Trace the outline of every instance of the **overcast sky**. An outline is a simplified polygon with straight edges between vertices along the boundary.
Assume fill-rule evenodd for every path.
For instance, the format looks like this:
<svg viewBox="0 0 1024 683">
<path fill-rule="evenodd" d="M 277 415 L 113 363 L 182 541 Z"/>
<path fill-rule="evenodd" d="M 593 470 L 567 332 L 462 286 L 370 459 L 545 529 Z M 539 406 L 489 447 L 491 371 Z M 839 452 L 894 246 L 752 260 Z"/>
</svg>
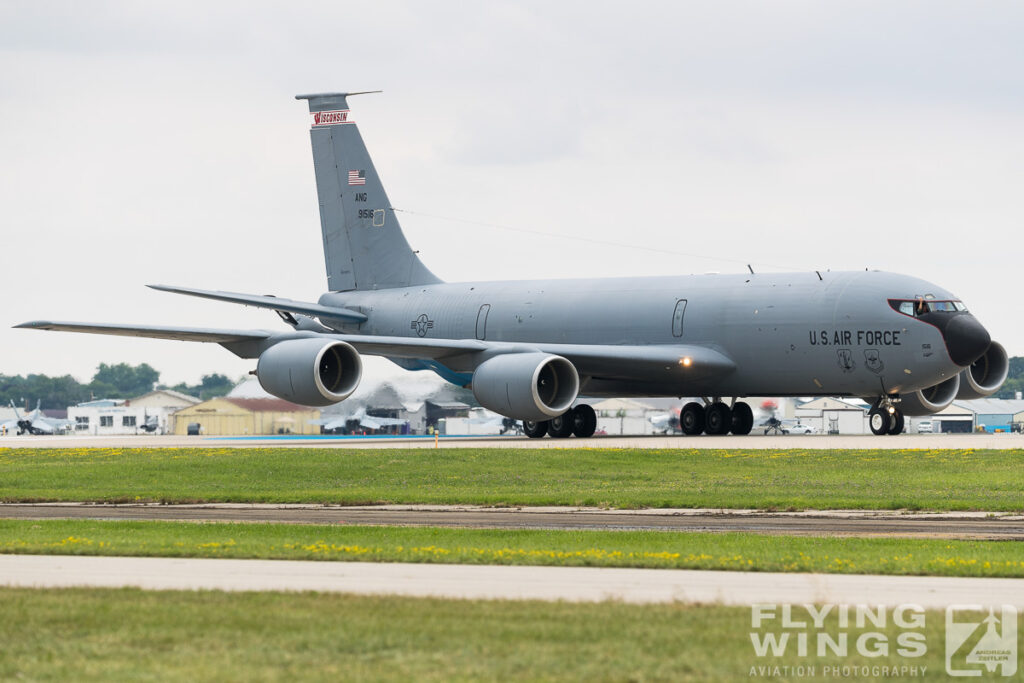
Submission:
<svg viewBox="0 0 1024 683">
<path fill-rule="evenodd" d="M 1012 355 L 1024 355 L 1024 317 L 1019 299 L 1024 199 L 1024 5 L 1012 2 L 438 2 L 321 3 L 175 2 L 5 2 L 0 5 L 0 213 L 4 312 L 0 327 L 0 374 L 71 374 L 88 381 L 99 362 L 150 362 L 167 382 L 194 381 L 210 371 L 239 376 L 256 366 L 212 345 L 14 330 L 9 326 L 32 318 L 255 328 L 280 325 L 273 313 L 148 290 L 148 282 L 316 299 L 326 287 L 305 103 L 293 100 L 295 93 L 383 89 L 349 102 L 390 196 L 410 242 L 433 271 L 446 280 L 737 272 L 746 270 L 874 268 L 920 276 L 957 293 Z"/>
</svg>

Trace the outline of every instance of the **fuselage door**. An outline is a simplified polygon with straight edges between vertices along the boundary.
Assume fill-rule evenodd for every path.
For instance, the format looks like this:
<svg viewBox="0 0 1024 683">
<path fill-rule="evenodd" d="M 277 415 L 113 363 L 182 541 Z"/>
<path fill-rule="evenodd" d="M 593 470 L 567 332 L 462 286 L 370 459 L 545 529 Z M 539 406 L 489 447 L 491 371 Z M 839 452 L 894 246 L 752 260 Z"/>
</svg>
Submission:
<svg viewBox="0 0 1024 683">
<path fill-rule="evenodd" d="M 486 340 L 486 328 L 487 320 L 490 308 L 490 304 L 483 304 L 479 309 L 476 322 L 476 339 L 481 340 Z"/>
<path fill-rule="evenodd" d="M 672 320 L 672 332 L 674 337 L 681 337 L 683 334 L 683 325 L 684 315 L 687 303 L 687 299 L 681 299 L 676 302 Z"/>
</svg>

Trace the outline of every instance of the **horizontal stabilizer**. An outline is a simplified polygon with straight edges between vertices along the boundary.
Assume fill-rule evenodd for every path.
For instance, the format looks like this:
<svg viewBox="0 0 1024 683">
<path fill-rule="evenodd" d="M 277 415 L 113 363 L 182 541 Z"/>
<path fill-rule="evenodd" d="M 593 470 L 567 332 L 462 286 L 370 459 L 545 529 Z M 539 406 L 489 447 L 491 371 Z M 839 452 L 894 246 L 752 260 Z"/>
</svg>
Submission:
<svg viewBox="0 0 1024 683">
<path fill-rule="evenodd" d="M 261 330 L 238 330 L 137 325 L 125 325 L 101 323 L 89 323 L 50 321 L 32 321 L 13 326 L 17 328 L 23 328 L 112 335 L 216 343 L 225 343 L 266 340 L 274 333 Z"/>
<path fill-rule="evenodd" d="M 365 322 L 368 318 L 363 314 L 349 309 L 325 306 L 313 303 L 296 301 L 279 297 L 217 291 L 212 291 L 162 285 L 147 285 L 157 290 L 229 302 L 258 307 L 291 312 L 311 316 L 357 323 Z"/>
</svg>

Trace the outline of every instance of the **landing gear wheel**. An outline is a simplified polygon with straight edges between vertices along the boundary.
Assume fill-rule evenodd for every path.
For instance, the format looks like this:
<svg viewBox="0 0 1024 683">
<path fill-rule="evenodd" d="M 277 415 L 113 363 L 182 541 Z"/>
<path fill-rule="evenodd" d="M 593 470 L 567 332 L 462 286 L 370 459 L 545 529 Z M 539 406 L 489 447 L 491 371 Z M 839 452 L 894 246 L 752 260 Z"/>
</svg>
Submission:
<svg viewBox="0 0 1024 683">
<path fill-rule="evenodd" d="M 552 418 L 548 423 L 548 432 L 551 437 L 556 438 L 567 438 L 571 436 L 573 432 L 573 426 L 574 422 L 572 414 L 572 409 L 557 417 Z"/>
<path fill-rule="evenodd" d="M 905 421 L 904 416 L 901 411 L 897 409 L 890 417 L 891 419 L 891 425 L 888 434 L 893 435 L 900 434 L 904 431 Z"/>
<path fill-rule="evenodd" d="M 724 403 L 716 402 L 711 404 L 706 410 L 705 417 L 705 430 L 708 435 L 724 435 L 728 433 L 732 424 L 732 410 Z"/>
<path fill-rule="evenodd" d="M 735 435 L 746 435 L 750 433 L 752 429 L 754 419 L 752 410 L 748 404 L 744 402 L 738 402 L 733 406 L 732 411 L 731 432 Z"/>
<path fill-rule="evenodd" d="M 596 430 L 597 420 L 596 414 L 594 410 L 590 405 L 584 404 L 579 404 L 571 411 L 572 417 L 572 431 L 575 436 L 579 438 L 588 438 L 594 435 Z"/>
<path fill-rule="evenodd" d="M 883 435 L 888 434 L 892 423 L 891 417 L 887 411 L 877 408 L 872 408 L 869 412 L 869 422 L 872 433 L 876 435 Z"/>
<path fill-rule="evenodd" d="M 704 431 L 705 423 L 705 410 L 703 406 L 695 402 L 692 402 L 685 405 L 682 409 L 680 415 L 680 428 L 683 433 L 687 435 L 698 435 Z"/>
<path fill-rule="evenodd" d="M 526 420 L 522 421 L 524 434 L 531 438 L 541 438 L 547 435 L 549 423 L 546 421 L 531 421 Z"/>
</svg>

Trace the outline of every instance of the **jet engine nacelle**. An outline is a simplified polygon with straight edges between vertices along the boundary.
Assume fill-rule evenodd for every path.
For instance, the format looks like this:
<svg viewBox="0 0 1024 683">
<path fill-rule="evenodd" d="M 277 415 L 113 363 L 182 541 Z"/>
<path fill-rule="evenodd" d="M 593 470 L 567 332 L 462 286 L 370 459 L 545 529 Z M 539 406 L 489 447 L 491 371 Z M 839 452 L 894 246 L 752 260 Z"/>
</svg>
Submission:
<svg viewBox="0 0 1024 683">
<path fill-rule="evenodd" d="M 985 353 L 960 374 L 961 380 L 957 399 L 966 400 L 987 397 L 996 392 L 1007 378 L 1009 370 L 1009 359 L 1003 346 L 996 342 L 992 342 Z"/>
<path fill-rule="evenodd" d="M 905 416 L 924 416 L 933 414 L 942 410 L 950 405 L 957 396 L 961 385 L 960 373 L 945 381 L 927 388 L 908 394 L 901 395 L 900 410 Z"/>
<path fill-rule="evenodd" d="M 580 386 L 578 373 L 570 361 L 559 356 L 537 352 L 533 353 L 512 353 L 495 356 L 479 365 L 473 374 L 472 387 L 474 395 L 479 403 L 486 408 L 505 416 L 521 420 L 544 421 L 560 415 L 570 408 L 577 396 Z"/>
<path fill-rule="evenodd" d="M 344 342 L 312 338 L 281 341 L 260 354 L 257 367 L 257 376 L 262 387 L 274 396 L 306 406 L 327 406 L 344 400 L 356 389 L 361 378 L 362 364 L 358 352 L 350 345 Z"/>
</svg>

